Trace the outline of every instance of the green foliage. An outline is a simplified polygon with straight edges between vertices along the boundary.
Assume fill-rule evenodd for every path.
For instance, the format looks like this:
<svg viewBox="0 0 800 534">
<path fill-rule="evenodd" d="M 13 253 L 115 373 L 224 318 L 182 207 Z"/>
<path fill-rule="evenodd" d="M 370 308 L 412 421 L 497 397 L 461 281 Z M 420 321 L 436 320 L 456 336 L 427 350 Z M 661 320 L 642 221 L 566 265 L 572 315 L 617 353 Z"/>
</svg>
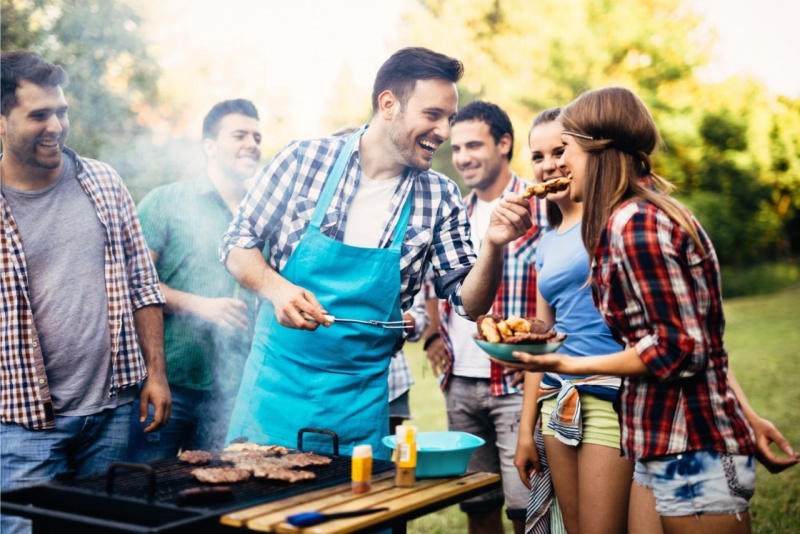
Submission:
<svg viewBox="0 0 800 534">
<path fill-rule="evenodd" d="M 138 13 L 139 0 L 2 0 L 2 26 L 1 45 L 3 50 L 26 49 L 39 54 L 48 60 L 65 68 L 71 78 L 65 92 L 70 108 L 71 129 L 68 144 L 84 156 L 106 160 L 124 176 L 138 171 L 126 157 L 129 145 L 136 144 L 138 138 L 149 134 L 137 121 L 137 109 L 146 103 L 153 104 L 157 99 L 156 83 L 159 73 L 157 65 L 149 55 L 141 33 L 142 20 Z"/>
<path fill-rule="evenodd" d="M 465 0 L 461 2 L 419 0 L 419 8 L 410 14 L 410 41 L 457 56 L 466 66 L 465 78 L 460 85 L 461 105 L 476 98 L 493 101 L 508 111 L 517 132 L 519 152 L 526 154 L 513 160 L 512 165 L 521 176 L 530 175 L 525 139 L 532 117 L 545 108 L 563 105 L 585 90 L 611 85 L 627 86 L 641 96 L 653 114 L 667 147 L 655 161 L 655 171 L 675 183 L 691 205 L 703 210 L 723 263 L 739 263 L 778 257 L 800 251 L 800 220 L 796 215 L 800 206 L 800 99 L 775 96 L 760 82 L 738 78 L 714 85 L 700 83 L 694 72 L 708 62 L 713 35 L 700 27 L 701 20 L 686 0 L 567 0 L 557 3 L 527 2 L 520 0 Z M 436 160 L 435 168 L 454 172 L 447 161 Z"/>
</svg>

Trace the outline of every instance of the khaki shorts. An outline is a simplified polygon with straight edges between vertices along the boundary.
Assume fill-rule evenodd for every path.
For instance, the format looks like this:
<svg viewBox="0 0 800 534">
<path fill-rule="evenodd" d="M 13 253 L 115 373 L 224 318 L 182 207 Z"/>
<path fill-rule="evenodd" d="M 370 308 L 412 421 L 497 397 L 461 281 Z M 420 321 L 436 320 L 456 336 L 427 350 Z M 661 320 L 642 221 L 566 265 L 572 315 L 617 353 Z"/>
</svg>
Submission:
<svg viewBox="0 0 800 534">
<path fill-rule="evenodd" d="M 612 403 L 589 394 L 580 393 L 581 411 L 583 423 L 582 443 L 600 445 L 620 449 L 620 429 L 618 415 L 613 408 Z M 555 436 L 555 431 L 547 426 L 550 419 L 551 413 L 556 409 L 556 397 L 542 401 L 541 405 L 542 431 L 543 436 Z"/>
</svg>

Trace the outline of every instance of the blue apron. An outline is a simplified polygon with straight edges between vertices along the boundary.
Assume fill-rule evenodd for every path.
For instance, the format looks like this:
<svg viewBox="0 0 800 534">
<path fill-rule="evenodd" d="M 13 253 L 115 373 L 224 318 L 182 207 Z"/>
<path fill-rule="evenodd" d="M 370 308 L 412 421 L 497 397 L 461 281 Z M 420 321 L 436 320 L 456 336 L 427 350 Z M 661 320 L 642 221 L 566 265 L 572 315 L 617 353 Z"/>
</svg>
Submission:
<svg viewBox="0 0 800 534">
<path fill-rule="evenodd" d="M 337 323 L 311 331 L 288 328 L 278 324 L 272 304 L 265 300 L 259 312 L 253 344 L 245 368 L 226 441 L 245 435 L 252 442 L 296 447 L 298 429 L 305 427 L 329 429 L 337 433 L 340 440 L 340 454 L 350 454 L 354 445 L 371 444 L 376 458 L 388 459 L 391 453 L 379 440 L 388 433 L 388 367 L 401 331 L 350 323 Z M 365 248 L 346 245 L 322 234 L 320 226 L 355 145 L 363 131 L 357 131 L 347 140 L 325 182 L 309 226 L 280 274 L 289 281 L 312 292 L 329 314 L 345 318 L 388 320 L 401 320 L 400 299 L 400 267 L 401 247 L 409 219 L 413 190 L 409 194 L 397 223 L 390 248 Z M 317 434 L 305 434 L 302 448 L 328 454 L 332 452 L 331 439 Z"/>
</svg>

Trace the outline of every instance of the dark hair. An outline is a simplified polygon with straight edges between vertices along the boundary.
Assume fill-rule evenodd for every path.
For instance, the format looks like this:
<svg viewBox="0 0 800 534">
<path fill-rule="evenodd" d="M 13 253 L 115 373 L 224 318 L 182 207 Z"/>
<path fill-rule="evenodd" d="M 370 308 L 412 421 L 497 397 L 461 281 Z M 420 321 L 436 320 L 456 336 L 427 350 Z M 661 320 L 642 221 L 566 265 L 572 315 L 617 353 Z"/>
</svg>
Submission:
<svg viewBox="0 0 800 534">
<path fill-rule="evenodd" d="M 490 132 L 496 143 L 498 143 L 501 137 L 506 134 L 510 135 L 511 141 L 511 146 L 507 158 L 510 162 L 513 154 L 514 140 L 513 126 L 507 114 L 498 106 L 492 103 L 483 101 L 474 101 L 461 108 L 452 124 L 468 121 L 481 121 L 487 124 L 490 128 Z"/>
<path fill-rule="evenodd" d="M 243 99 L 237 99 L 233 100 L 227 100 L 220 102 L 213 106 L 204 119 L 203 124 L 203 139 L 215 139 L 219 132 L 219 125 L 223 118 L 232 114 L 239 114 L 259 120 L 258 112 L 255 106 L 251 101 Z"/>
<path fill-rule="evenodd" d="M 463 64 L 458 60 L 422 47 L 408 47 L 395 52 L 380 68 L 375 79 L 372 96 L 373 113 L 378 112 L 378 95 L 387 90 L 392 91 L 404 107 L 415 85 L 417 80 L 440 78 L 456 83 L 462 78 L 464 69 Z"/>
<path fill-rule="evenodd" d="M 51 87 L 65 85 L 68 80 L 68 75 L 64 69 L 45 60 L 37 54 L 23 50 L 4 51 L 0 56 L 0 76 L 1 84 L 0 113 L 7 117 L 17 104 L 16 91 L 22 80 L 27 81 L 38 86 L 47 86 Z"/>
<path fill-rule="evenodd" d="M 529 131 L 529 139 L 531 134 L 536 127 L 556 121 L 562 109 L 558 107 L 544 110 L 535 117 Z M 557 204 L 549 200 L 546 200 L 546 213 L 548 224 L 551 228 L 555 228 L 559 226 L 563 220 L 563 215 Z"/>
</svg>

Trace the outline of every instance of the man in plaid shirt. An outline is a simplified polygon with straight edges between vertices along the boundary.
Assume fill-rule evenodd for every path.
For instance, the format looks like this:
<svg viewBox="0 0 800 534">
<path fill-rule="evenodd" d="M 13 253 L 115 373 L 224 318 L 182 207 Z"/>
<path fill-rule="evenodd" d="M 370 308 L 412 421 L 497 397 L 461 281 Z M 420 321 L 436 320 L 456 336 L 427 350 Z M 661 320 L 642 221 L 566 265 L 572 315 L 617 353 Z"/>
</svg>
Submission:
<svg viewBox="0 0 800 534">
<path fill-rule="evenodd" d="M 3 305 L 0 323 L 0 389 L 2 393 L 0 436 L 2 443 L 2 492 L 51 480 L 59 473 L 71 470 L 81 475 L 105 471 L 112 462 L 125 458 L 129 421 L 135 408 L 143 418 L 152 403 L 156 414 L 143 431 L 151 432 L 167 423 L 172 403 L 165 376 L 162 312 L 163 299 L 131 199 L 118 174 L 105 163 L 82 158 L 65 146 L 69 125 L 66 101 L 61 87 L 67 80 L 66 71 L 29 52 L 15 51 L 2 53 L 2 106 L 0 129 L 4 150 L 0 164 L 0 214 L 2 218 L 0 284 Z M 0 525 L 3 533 L 28 531 L 27 521 L 3 515 Z M 134 406 L 136 385 L 143 380 L 140 405 Z"/>
<path fill-rule="evenodd" d="M 447 408 L 449 428 L 478 435 L 488 442 L 472 456 L 468 470 L 498 472 L 502 476 L 503 490 L 495 490 L 464 502 L 459 506 L 467 513 L 470 533 L 502 532 L 501 512 L 504 499 L 516 533 L 524 531 L 528 491 L 520 480 L 513 462 L 522 405 L 522 396 L 513 376 L 504 374 L 502 367 L 490 361 L 471 338 L 477 332 L 475 323 L 454 314 L 450 303 L 441 301 L 441 319 L 432 317 L 432 323 L 439 323 L 441 336 L 434 334 L 426 342 L 427 355 L 434 373 L 440 373 Z M 471 226 L 472 243 L 479 251 L 485 235 L 491 210 L 507 193 L 520 194 L 531 184 L 518 178 L 509 165 L 513 150 L 513 128 L 507 114 L 495 104 L 476 100 L 461 109 L 453 125 L 451 142 L 453 164 L 472 191 L 465 199 Z M 534 198 L 531 202 L 533 225 L 526 234 L 506 245 L 503 278 L 489 313 L 505 316 L 532 317 L 536 310 L 536 286 L 535 253 L 539 238 L 547 225 L 544 201 Z"/>
<path fill-rule="evenodd" d="M 379 70 L 375 81 L 372 100 L 373 116 L 368 126 L 349 136 L 291 142 L 272 159 L 244 200 L 221 245 L 221 258 L 240 283 L 265 297 L 228 437 L 247 436 L 252 440 L 295 445 L 298 427 L 322 426 L 336 430 L 346 451 L 354 444 L 372 444 L 377 457 L 389 457 L 380 437 L 388 432 L 388 360 L 402 342 L 399 332 L 333 321 L 325 314 L 359 320 L 397 320 L 409 309 L 429 267 L 433 268 L 438 296 L 450 299 L 458 313 L 474 317 L 488 310 L 501 277 L 504 245 L 525 233 L 531 225 L 528 203 L 511 195 L 496 207 L 483 251 L 477 257 L 469 244 L 466 213 L 455 183 L 430 169 L 435 151 L 448 139 L 458 100 L 456 85 L 464 70 L 459 61 L 423 48 L 407 48 L 394 53 Z M 268 264 L 257 250 L 262 243 L 270 251 Z M 318 450 L 329 450 L 328 439 Z"/>
</svg>

